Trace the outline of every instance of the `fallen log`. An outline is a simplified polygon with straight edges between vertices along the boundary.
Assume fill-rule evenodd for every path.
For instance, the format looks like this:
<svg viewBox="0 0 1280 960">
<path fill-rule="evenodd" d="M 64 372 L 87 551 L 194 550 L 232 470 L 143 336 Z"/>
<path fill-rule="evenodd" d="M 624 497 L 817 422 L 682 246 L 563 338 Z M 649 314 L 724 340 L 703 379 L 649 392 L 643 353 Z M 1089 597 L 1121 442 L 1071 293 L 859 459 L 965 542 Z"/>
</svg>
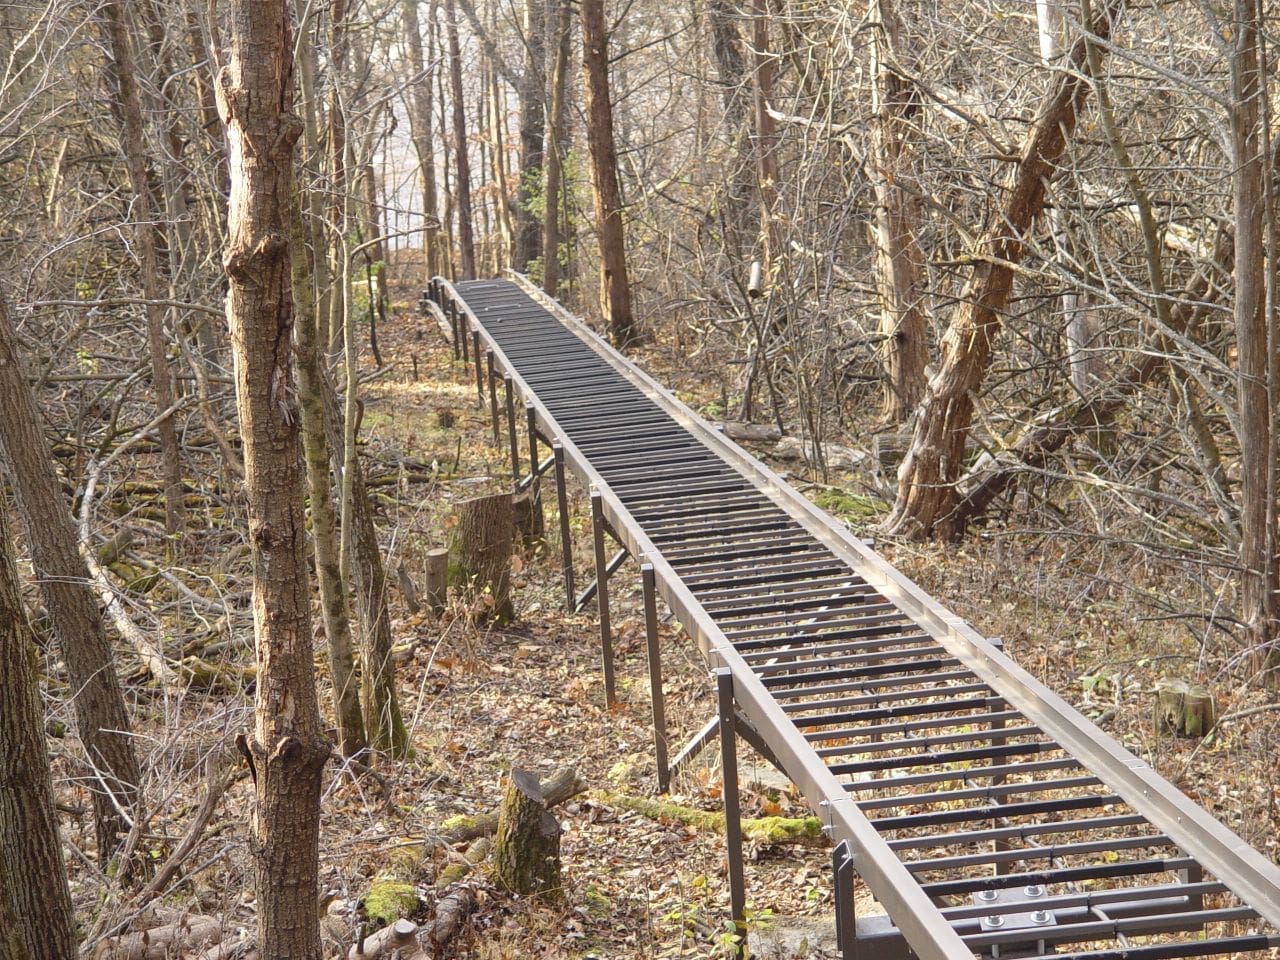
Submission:
<svg viewBox="0 0 1280 960">
<path fill-rule="evenodd" d="M 348 960 L 372 960 L 413 945 L 418 931 L 418 925 L 410 920 L 402 918 L 352 945 L 347 953 Z"/>
<path fill-rule="evenodd" d="M 449 844 L 462 843 L 482 837 L 491 837 L 496 833 L 498 818 L 498 808 L 476 815 L 459 815 L 447 819 L 442 823 L 437 835 L 442 842 Z M 574 768 L 565 767 L 556 771 L 548 778 L 540 782 L 539 786 L 546 808 L 554 807 L 586 791 L 587 785 Z"/>
<path fill-rule="evenodd" d="M 103 941 L 94 952 L 94 960 L 164 960 L 220 943 L 223 931 L 222 921 L 216 917 L 188 916 L 177 922 L 145 930 L 131 932 Z"/>
<path fill-rule="evenodd" d="M 448 946 L 464 932 L 467 921 L 480 904 L 477 888 L 469 885 L 459 885 L 437 903 L 434 920 L 425 926 L 419 940 L 420 946 L 436 960 L 443 957 Z"/>
</svg>

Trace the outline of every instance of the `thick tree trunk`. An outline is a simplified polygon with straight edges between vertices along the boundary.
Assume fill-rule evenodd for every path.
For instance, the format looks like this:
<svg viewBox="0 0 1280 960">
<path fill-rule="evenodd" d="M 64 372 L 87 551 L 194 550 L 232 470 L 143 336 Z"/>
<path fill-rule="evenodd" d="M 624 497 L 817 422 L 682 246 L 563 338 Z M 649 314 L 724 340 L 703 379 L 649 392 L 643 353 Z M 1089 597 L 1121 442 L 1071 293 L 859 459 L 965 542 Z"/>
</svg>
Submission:
<svg viewBox="0 0 1280 960">
<path fill-rule="evenodd" d="M 67 960 L 77 955 L 74 922 L 54 804 L 42 708 L 35 668 L 37 652 L 23 603 L 4 507 L 0 507 L 0 776 L 0 917 L 11 918 L 7 931 L 0 932 L 0 957 L 19 957 L 28 960 Z"/>
<path fill-rule="evenodd" d="M 494 846 L 494 862 L 495 874 L 500 884 L 512 893 L 523 895 L 551 895 L 560 890 L 560 843 L 561 829 L 558 819 L 548 810 L 536 776 L 513 766 L 508 778 L 498 816 Z"/>
<path fill-rule="evenodd" d="M 454 531 L 450 551 L 456 567 L 456 579 L 459 587 L 477 600 L 477 609 L 484 615 L 500 622 L 513 619 L 513 607 L 510 595 L 510 563 L 513 547 L 514 518 L 511 494 L 499 494 L 460 501 L 456 506 L 458 523 Z"/>
<path fill-rule="evenodd" d="M 1280 665 L 1274 596 L 1277 588 L 1276 496 L 1274 482 L 1276 443 L 1273 430 L 1271 343 L 1267 312 L 1266 215 L 1266 163 L 1262 133 L 1265 81 L 1260 58 L 1261 18 L 1255 0 L 1235 0 L 1231 36 L 1232 43 L 1230 124 L 1236 241 L 1234 314 L 1238 355 L 1238 389 L 1241 497 L 1241 548 L 1242 620 L 1246 622 L 1257 665 L 1264 669 Z"/>
<path fill-rule="evenodd" d="M 465 99 L 462 75 L 461 50 L 456 18 L 457 14 L 453 0 L 446 0 L 445 7 L 455 151 L 455 183 L 460 265 L 459 280 L 475 279 L 476 267 L 473 228 L 473 215 L 470 186 L 470 170 L 466 124 Z"/>
<path fill-rule="evenodd" d="M 624 223 L 614 138 L 609 78 L 608 38 L 603 0 L 581 0 L 580 11 L 583 40 L 583 59 L 588 143 L 600 255 L 600 307 L 611 341 L 618 346 L 624 346 L 636 339 L 638 332 L 633 318 L 626 260 Z"/>
<path fill-rule="evenodd" d="M 231 175 L 228 238 L 223 258 L 228 282 L 227 308 L 246 473 L 249 536 L 254 558 L 253 606 L 258 674 L 253 735 L 239 739 L 254 781 L 255 802 L 250 846 L 254 857 L 259 954 L 264 958 L 319 958 L 318 859 L 320 777 L 331 748 L 323 736 L 315 689 L 305 544 L 300 427 L 291 365 L 293 321 L 290 248 L 293 151 L 302 123 L 292 114 L 292 37 L 288 0 L 229 0 L 224 6 L 229 46 L 219 85 L 219 110 L 227 129 Z"/>
<path fill-rule="evenodd" d="M 566 114 L 565 107 L 568 65 L 571 49 L 571 14 L 567 0 L 549 0 L 547 38 L 553 46 L 549 76 L 549 129 L 546 147 L 546 168 L 544 188 L 544 219 L 542 239 L 543 288 L 550 297 L 557 297 L 560 278 L 559 254 L 561 239 L 560 214 L 562 182 L 563 151 L 567 143 Z"/>
<path fill-rule="evenodd" d="M 880 307 L 880 331 L 884 338 L 885 367 L 884 418 L 895 423 L 906 420 L 924 394 L 927 353 L 927 315 L 923 255 L 916 238 L 921 218 L 920 206 L 909 187 L 916 179 L 908 141 L 912 118 L 921 108 L 912 84 L 896 70 L 896 61 L 906 56 L 901 23 L 892 0 L 878 0 L 879 25 L 873 37 L 874 68 L 873 137 L 871 165 L 877 203 L 873 225 Z"/>
<path fill-rule="evenodd" d="M 43 420 L 16 352 L 16 336 L 6 302 L 0 297 L 0 394 L 7 414 L 0 418 L 0 444 L 8 461 L 19 511 L 27 530 L 33 565 L 67 671 L 79 737 L 85 748 L 90 769 L 83 781 L 92 794 L 99 855 L 104 868 L 129 828 L 129 819 L 137 801 L 140 771 L 129 730 L 129 720 L 100 613 L 78 545 L 78 539 L 42 429 Z"/>
<path fill-rule="evenodd" d="M 137 11 L 125 12 L 123 0 L 111 0 L 102 6 L 113 58 L 113 71 L 118 87 L 121 127 L 121 144 L 133 199 L 133 218 L 144 294 L 148 347 L 157 413 L 163 413 L 172 407 L 175 395 L 173 380 L 167 357 L 168 341 L 164 323 L 165 309 L 160 302 L 168 298 L 168 288 L 161 278 L 158 251 L 162 229 L 153 206 L 147 171 L 146 148 L 136 64 L 126 17 Z M 182 529 L 184 511 L 180 453 L 176 428 L 172 416 L 166 416 L 158 425 L 164 479 L 165 523 L 167 534 L 175 537 Z"/>
<path fill-rule="evenodd" d="M 416 81 L 409 85 L 409 116 L 411 135 L 418 160 L 425 228 L 423 236 L 423 244 L 428 276 L 437 276 L 443 271 L 443 260 L 439 250 L 441 234 L 437 194 L 432 115 L 432 89 L 435 78 L 434 62 L 430 69 L 426 68 L 418 11 L 418 0 L 402 0 L 401 7 L 409 66 Z M 435 5 L 433 1 L 428 15 L 434 19 Z"/>
<path fill-rule="evenodd" d="M 1047 184 L 1063 154 L 1089 93 L 1087 43 L 1083 38 L 1073 46 L 1066 70 L 1056 76 L 1052 90 L 1029 134 L 1005 200 L 989 224 L 980 245 L 979 261 L 962 297 L 962 306 L 942 339 L 942 363 L 926 387 L 912 441 L 899 472 L 898 496 L 884 529 L 892 535 L 955 537 L 963 532 L 954 513 L 958 495 L 955 486 L 964 461 L 975 398 L 991 363 L 993 341 L 1001 325 L 1012 287 L 1014 270 L 1025 252 L 1026 235 L 1043 208 Z M 1124 0 L 1111 0 L 1091 27 L 1097 36 L 1106 40 Z"/>
</svg>

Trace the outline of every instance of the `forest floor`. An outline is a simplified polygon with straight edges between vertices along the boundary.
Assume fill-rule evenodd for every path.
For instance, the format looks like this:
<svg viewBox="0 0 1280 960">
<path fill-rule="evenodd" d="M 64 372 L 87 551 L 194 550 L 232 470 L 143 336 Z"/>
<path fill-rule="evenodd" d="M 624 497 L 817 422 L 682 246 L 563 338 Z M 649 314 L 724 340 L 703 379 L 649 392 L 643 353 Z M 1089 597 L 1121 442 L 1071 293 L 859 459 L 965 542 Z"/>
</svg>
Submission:
<svg viewBox="0 0 1280 960">
<path fill-rule="evenodd" d="M 604 709 L 595 612 L 565 613 L 553 497 L 547 497 L 548 544 L 522 553 L 513 563 L 516 620 L 506 627 L 486 628 L 456 599 L 441 617 L 409 613 L 399 591 L 392 598 L 400 701 L 414 749 L 409 760 L 379 760 L 376 777 L 350 777 L 333 765 L 325 788 L 321 848 L 322 885 L 331 893 L 329 929 L 349 937 L 358 925 L 357 905 L 377 877 L 392 873 L 416 886 L 421 917 L 432 913 L 436 872 L 459 855 L 430 843 L 448 817 L 492 810 L 512 765 L 546 776 L 562 766 L 574 767 L 589 789 L 555 810 L 562 824 L 563 893 L 553 900 L 513 900 L 475 873 L 483 904 L 458 951 L 481 958 L 721 957 L 726 952 L 728 897 L 720 831 L 635 811 L 635 799 L 657 796 L 639 583 L 630 565 L 611 581 L 620 703 Z M 1178 598 L 1193 592 L 1150 560 L 1138 569 L 1120 546 L 1078 548 L 1051 535 L 995 529 L 960 546 L 884 545 L 891 561 L 988 636 L 1001 636 L 1007 652 L 1275 860 L 1280 857 L 1280 804 L 1274 760 L 1280 720 L 1273 696 L 1250 681 L 1230 649 L 1192 617 L 1163 617 L 1133 603 L 1133 589 Z M 471 369 L 455 361 L 436 326 L 405 309 L 381 331 L 386 368 L 367 386 L 363 424 L 370 473 L 390 479 L 376 489 L 391 581 L 399 565 L 421 587 L 426 550 L 444 544 L 456 500 L 510 487 L 506 448 L 492 445 L 487 410 L 477 407 Z M 753 956 L 781 960 L 835 957 L 828 850 L 789 844 L 751 844 L 746 871 Z M 203 778 L 184 756 L 197 743 L 222 740 L 251 720 L 251 695 L 242 691 L 147 699 L 154 726 L 141 732 L 156 771 L 153 852 L 160 859 L 199 800 Z M 246 831 L 251 788 L 243 776 L 231 785 L 182 884 L 167 901 L 177 909 L 221 917 L 229 932 L 253 929 L 253 900 Z M 682 744 L 713 714 L 714 689 L 693 643 L 665 616 L 661 632 L 672 742 Z M 1205 742 L 1157 738 L 1152 731 L 1153 686 L 1164 675 L 1211 680 L 1225 720 Z M 639 351 L 638 362 L 695 408 L 714 413 L 720 395 L 713 364 L 658 345 Z M 851 474 L 818 479 L 790 462 L 781 466 L 800 489 L 844 514 L 868 536 L 880 510 L 870 478 Z M 744 816 L 805 816 L 805 804 L 768 765 L 743 747 Z M 710 811 L 720 809 L 719 753 L 714 743 L 671 786 L 671 804 Z M 579 586 L 588 578 L 590 535 L 584 492 L 576 489 L 572 513 Z M 81 908 L 101 892 L 87 859 L 72 859 L 73 882 Z M 92 831 L 82 815 L 68 838 L 84 850 Z"/>
</svg>

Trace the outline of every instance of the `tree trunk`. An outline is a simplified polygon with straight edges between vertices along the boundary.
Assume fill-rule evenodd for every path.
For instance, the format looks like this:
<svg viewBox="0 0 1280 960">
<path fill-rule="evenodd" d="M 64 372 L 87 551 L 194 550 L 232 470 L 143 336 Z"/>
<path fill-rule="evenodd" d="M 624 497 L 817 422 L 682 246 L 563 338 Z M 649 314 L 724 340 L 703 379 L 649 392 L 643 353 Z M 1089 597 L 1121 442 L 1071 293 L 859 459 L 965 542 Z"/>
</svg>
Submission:
<svg viewBox="0 0 1280 960">
<path fill-rule="evenodd" d="M 609 79 L 608 38 L 603 0 L 581 0 L 580 11 L 583 40 L 583 59 L 588 143 L 600 254 L 600 308 L 611 340 L 617 346 L 625 346 L 637 338 L 637 331 L 633 316 L 626 260 L 624 223 L 614 138 Z"/>
<path fill-rule="evenodd" d="M 427 70 L 417 9 L 419 0 L 402 0 L 401 7 L 409 66 L 415 81 L 409 85 L 409 116 L 411 135 L 418 160 L 425 225 L 423 244 L 428 276 L 437 276 L 443 272 L 443 262 L 439 250 L 441 234 L 437 194 L 432 115 L 432 88 L 435 78 L 434 61 L 431 69 Z M 433 1 L 428 16 L 434 20 L 435 5 Z"/>
<path fill-rule="evenodd" d="M 1005 202 L 989 223 L 980 247 L 979 261 L 962 296 L 962 305 L 942 340 L 942 365 L 928 382 L 910 447 L 900 469 L 897 501 L 884 527 L 889 534 L 921 538 L 932 534 L 944 538 L 960 536 L 964 528 L 956 524 L 957 480 L 963 465 L 976 395 L 990 366 L 993 340 L 1001 325 L 1012 287 L 1014 270 L 1025 252 L 1025 236 L 1043 208 L 1047 184 L 1063 154 L 1089 93 L 1087 43 L 1083 38 L 1073 45 L 1066 70 L 1055 76 L 1053 88 L 1027 138 Z M 1125 0 L 1111 0 L 1092 26 L 1094 34 L 1105 40 Z"/>
<path fill-rule="evenodd" d="M 454 0 L 446 0 L 445 5 L 455 149 L 455 182 L 460 264 L 459 280 L 470 280 L 476 278 L 476 267 L 473 228 L 473 215 L 470 187 L 470 171 L 460 45 Z"/>
<path fill-rule="evenodd" d="M 567 0 L 549 0 L 547 38 L 554 45 L 549 74 L 549 129 L 546 147 L 546 168 L 544 188 L 544 219 L 542 241 L 543 288 L 550 297 L 557 297 L 560 277 L 560 254 L 561 233 L 559 216 L 561 203 L 563 152 L 567 144 L 566 113 L 565 107 L 568 65 L 571 49 L 571 16 Z"/>
<path fill-rule="evenodd" d="M 304 244 L 302 219 L 296 216 L 292 228 L 293 295 L 296 313 L 295 347 L 299 382 L 299 404 L 302 417 L 303 445 L 312 523 L 312 541 L 320 598 L 320 606 L 327 641 L 339 745 L 343 757 L 351 758 L 368 747 L 360 701 L 360 677 L 355 665 L 347 587 L 340 573 L 336 510 L 333 504 L 330 477 L 330 454 L 326 432 L 323 392 L 328 387 L 321 357 L 315 309 L 312 262 Z"/>
<path fill-rule="evenodd" d="M 336 355 L 342 351 L 345 323 L 350 295 L 348 276 L 349 261 L 346 240 L 349 212 L 349 172 L 347 168 L 347 127 L 346 104 L 342 84 L 345 80 L 349 45 L 349 32 L 346 0 L 329 0 L 329 37 L 328 148 L 330 167 L 330 203 L 328 231 L 324 234 L 329 255 L 329 273 L 333 282 L 329 300 L 326 336 L 329 352 Z"/>
<path fill-rule="evenodd" d="M 560 890 L 560 844 L 561 828 L 558 820 L 547 808 L 536 776 L 513 766 L 508 779 L 499 811 L 494 846 L 494 870 L 499 883 L 512 893 L 523 895 L 551 895 Z"/>
<path fill-rule="evenodd" d="M 525 58 L 521 75 L 515 79 L 520 117 L 520 147 L 519 152 L 520 182 L 516 211 L 514 264 L 519 271 L 526 271 L 528 262 L 538 258 L 540 246 L 539 225 L 530 208 L 532 193 L 541 177 L 544 163 L 545 118 L 546 114 L 545 89 L 543 70 L 546 57 L 545 16 L 545 5 L 555 0 L 524 0 L 523 25 Z"/>
<path fill-rule="evenodd" d="M 0 442 L 9 465 L 19 511 L 25 525 L 34 568 L 67 671 L 74 707 L 78 734 L 86 751 L 90 772 L 84 779 L 92 794 L 99 857 L 104 870 L 120 844 L 137 800 L 140 772 L 131 737 L 129 720 L 97 602 L 90 586 L 87 568 L 79 553 L 78 539 L 42 429 L 42 417 L 16 352 L 16 336 L 6 302 L 0 296 L 0 393 L 7 415 L 0 417 Z"/>
<path fill-rule="evenodd" d="M 292 112 L 292 40 L 288 0 L 231 0 L 224 5 L 229 45 L 219 87 L 219 110 L 227 129 L 231 177 L 229 234 L 223 258 L 228 282 L 227 310 L 245 465 L 249 539 L 254 553 L 253 606 L 258 675 L 253 735 L 239 738 L 253 779 L 255 799 L 251 841 L 255 870 L 259 954 L 265 958 L 319 958 L 318 862 L 320 776 L 331 749 L 323 737 L 315 690 L 303 511 L 300 424 L 293 382 L 290 345 L 293 325 L 290 246 L 293 152 L 302 125 Z"/>
<path fill-rule="evenodd" d="M 133 198 L 132 217 L 140 262 L 148 338 L 148 347 L 157 412 L 162 414 L 173 406 L 175 394 L 172 376 L 167 357 L 168 345 L 164 323 L 165 309 L 160 302 L 168 298 L 168 288 L 161 278 L 158 254 L 162 229 L 153 206 L 148 178 L 141 98 L 138 87 L 136 62 L 121 0 L 110 0 L 102 6 L 112 53 L 113 71 L 118 87 L 121 124 L 121 143 Z M 165 489 L 166 532 L 172 537 L 181 533 L 184 513 L 180 453 L 176 428 L 172 416 L 165 416 L 158 425 Z"/>
<path fill-rule="evenodd" d="M 905 47 L 901 22 L 892 0 L 878 0 L 879 28 L 873 35 L 874 89 L 871 164 L 876 201 L 873 228 L 880 309 L 880 331 L 884 338 L 885 370 L 884 417 L 897 424 L 909 417 L 923 395 L 928 354 L 926 292 L 923 268 L 924 258 L 916 237 L 921 218 L 920 206 L 909 186 L 915 183 L 915 165 L 908 142 L 913 117 L 921 108 L 912 83 L 896 70 L 896 62 L 909 55 Z"/>
<path fill-rule="evenodd" d="M 769 32 L 770 15 L 767 0 L 752 0 L 753 50 L 755 149 L 760 222 L 759 243 L 763 290 L 771 288 L 782 254 L 781 223 L 777 217 L 779 173 L 778 158 L 778 138 L 775 121 L 769 111 L 773 88 L 774 68 L 773 55 L 770 51 Z"/>
<path fill-rule="evenodd" d="M 44 718 L 35 667 L 39 657 L 23 603 L 4 507 L 0 507 L 0 804 L 0 916 L 11 918 L 7 931 L 0 934 L 0 957 L 28 960 L 65 960 L 76 956 L 74 919 L 59 837 L 44 729 Z"/>
<path fill-rule="evenodd" d="M 478 601 L 477 608 L 482 615 L 503 623 L 513 619 L 513 607 L 510 595 L 510 561 L 512 556 L 514 524 L 512 494 L 498 494 L 460 501 L 456 505 L 457 525 L 454 531 L 450 550 L 456 569 L 455 581 L 463 591 Z"/>
<path fill-rule="evenodd" d="M 1265 80 L 1260 61 L 1261 18 L 1254 0 L 1236 0 L 1231 26 L 1231 104 L 1229 109 L 1236 241 L 1234 314 L 1238 357 L 1238 390 L 1241 496 L 1241 547 L 1242 620 L 1246 623 L 1256 662 L 1263 670 L 1279 665 L 1274 597 L 1277 586 L 1274 469 L 1276 449 L 1271 402 L 1270 330 L 1268 325 L 1265 226 L 1267 169 L 1262 132 Z"/>
</svg>

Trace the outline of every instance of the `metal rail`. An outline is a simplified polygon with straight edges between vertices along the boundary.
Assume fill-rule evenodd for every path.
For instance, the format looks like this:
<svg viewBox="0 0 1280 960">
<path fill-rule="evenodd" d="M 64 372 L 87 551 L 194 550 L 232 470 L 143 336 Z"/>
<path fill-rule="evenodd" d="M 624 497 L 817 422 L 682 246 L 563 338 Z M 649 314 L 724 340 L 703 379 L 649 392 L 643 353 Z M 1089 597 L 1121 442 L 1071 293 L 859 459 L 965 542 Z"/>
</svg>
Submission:
<svg viewBox="0 0 1280 960">
<path fill-rule="evenodd" d="M 565 514 L 564 466 L 590 490 L 607 696 L 613 697 L 607 580 L 628 554 L 642 565 L 660 787 L 669 777 L 654 598 L 659 595 L 698 644 L 718 679 L 720 730 L 739 732 L 788 774 L 823 821 L 833 841 L 838 934 L 846 957 L 917 957 L 939 960 L 978 956 L 1173 957 L 1237 954 L 1280 946 L 1280 869 L 1236 836 L 891 566 L 522 278 L 510 281 L 432 282 L 425 300 L 454 335 L 455 355 L 475 362 L 477 395 L 491 406 L 496 439 L 500 420 L 496 381 L 504 380 L 513 471 L 521 473 L 514 406 L 525 404 L 531 483 L 548 465 L 538 461 L 538 440 L 554 446 L 568 602 L 575 603 Z M 736 783 L 733 736 L 723 736 L 733 910 L 742 919 L 741 861 L 735 861 Z M 852 916 L 852 875 L 864 881 L 891 919 Z M 603 548 L 606 533 L 626 551 L 609 563 Z"/>
</svg>

